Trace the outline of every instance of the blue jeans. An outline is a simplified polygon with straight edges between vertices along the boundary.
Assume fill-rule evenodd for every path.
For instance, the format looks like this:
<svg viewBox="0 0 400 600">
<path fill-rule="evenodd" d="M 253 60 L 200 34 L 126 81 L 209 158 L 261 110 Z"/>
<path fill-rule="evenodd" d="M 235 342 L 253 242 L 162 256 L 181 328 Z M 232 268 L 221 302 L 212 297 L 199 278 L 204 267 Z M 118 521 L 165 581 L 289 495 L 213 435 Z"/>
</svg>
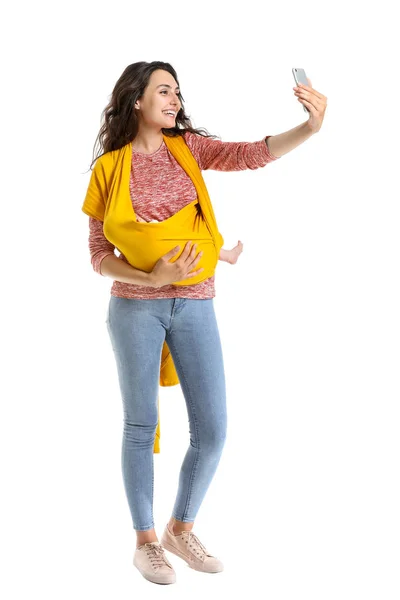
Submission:
<svg viewBox="0 0 400 600">
<path fill-rule="evenodd" d="M 142 531 L 154 528 L 153 507 L 154 476 L 153 447 L 158 418 L 157 400 L 160 390 L 159 384 L 161 353 L 164 340 L 168 344 L 180 382 L 188 413 L 190 442 L 180 470 L 178 490 L 172 516 L 183 522 L 193 522 L 204 498 L 218 465 L 226 438 L 227 422 L 225 377 L 221 344 L 214 308 L 213 299 L 168 298 L 164 299 L 129 299 L 111 296 L 106 323 L 115 357 L 123 406 L 124 421 L 121 464 L 125 490 L 132 518 L 134 529 Z"/>
</svg>

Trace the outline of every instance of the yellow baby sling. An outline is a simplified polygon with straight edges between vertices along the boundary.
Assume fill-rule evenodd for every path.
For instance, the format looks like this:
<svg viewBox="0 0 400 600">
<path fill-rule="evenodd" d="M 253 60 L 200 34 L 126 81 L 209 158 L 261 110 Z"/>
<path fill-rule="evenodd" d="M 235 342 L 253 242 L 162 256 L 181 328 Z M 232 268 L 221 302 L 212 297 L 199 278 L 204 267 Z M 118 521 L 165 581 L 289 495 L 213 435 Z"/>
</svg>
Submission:
<svg viewBox="0 0 400 600">
<path fill-rule="evenodd" d="M 86 214 L 102 221 L 105 237 L 124 255 L 131 266 L 146 272 L 151 272 L 158 260 L 175 246 L 180 245 L 180 251 L 170 262 L 177 260 L 183 251 L 186 242 L 191 241 L 197 244 L 196 254 L 203 250 L 203 255 L 193 270 L 205 269 L 196 276 L 174 283 L 174 285 L 193 285 L 201 282 L 214 275 L 219 256 L 224 240 L 218 229 L 210 198 L 198 164 L 182 136 L 170 137 L 163 135 L 163 139 L 168 149 L 179 164 L 191 179 L 196 189 L 197 198 L 166 220 L 159 222 L 138 222 L 132 205 L 129 187 L 132 164 L 132 141 L 117 150 L 107 152 L 98 158 L 93 169 L 82 210 Z M 160 368 L 160 386 L 178 385 L 179 380 L 168 345 L 164 342 L 162 350 Z M 154 444 L 153 453 L 159 453 L 160 425 L 158 396 L 158 421 Z"/>
</svg>

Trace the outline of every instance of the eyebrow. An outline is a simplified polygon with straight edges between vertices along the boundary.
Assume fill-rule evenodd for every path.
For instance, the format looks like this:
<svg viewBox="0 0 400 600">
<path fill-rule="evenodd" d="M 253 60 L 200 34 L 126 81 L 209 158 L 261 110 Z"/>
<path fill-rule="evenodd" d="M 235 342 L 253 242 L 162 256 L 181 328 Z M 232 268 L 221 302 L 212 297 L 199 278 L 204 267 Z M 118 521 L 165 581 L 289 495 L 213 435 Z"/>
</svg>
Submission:
<svg viewBox="0 0 400 600">
<path fill-rule="evenodd" d="M 172 89 L 170 85 L 165 84 L 162 84 L 158 85 L 156 89 L 158 89 L 160 87 L 167 87 L 171 89 Z M 179 85 L 178 87 L 177 85 L 175 89 L 180 89 Z"/>
</svg>

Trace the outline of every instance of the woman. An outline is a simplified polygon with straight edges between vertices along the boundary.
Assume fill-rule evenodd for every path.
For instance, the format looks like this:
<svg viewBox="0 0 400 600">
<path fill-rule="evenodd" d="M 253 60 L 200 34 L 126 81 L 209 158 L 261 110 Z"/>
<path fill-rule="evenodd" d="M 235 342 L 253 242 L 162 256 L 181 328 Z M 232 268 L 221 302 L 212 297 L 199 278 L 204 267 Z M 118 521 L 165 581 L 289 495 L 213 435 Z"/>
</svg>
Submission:
<svg viewBox="0 0 400 600">
<path fill-rule="evenodd" d="M 227 419 L 223 357 L 213 302 L 216 259 L 234 264 L 242 250 L 241 242 L 231 251 L 221 248 L 223 243 L 200 171 L 208 169 L 231 171 L 261 168 L 300 144 L 321 128 L 326 97 L 306 86 L 295 95 L 310 111 L 309 121 L 279 136 L 267 136 L 256 142 L 222 142 L 194 127 L 184 110 L 177 74 L 169 62 L 134 63 L 127 67 L 115 85 L 99 136 L 104 152 L 97 160 L 82 210 L 89 215 L 89 245 L 94 271 L 113 280 L 107 319 L 107 326 L 115 356 L 124 410 L 122 457 L 123 480 L 136 536 L 134 564 L 145 578 L 155 583 L 173 583 L 176 579 L 174 569 L 164 553 L 165 548 L 186 561 L 190 567 L 203 572 L 218 572 L 224 570 L 221 561 L 210 554 L 192 530 L 196 516 L 218 466 L 226 437 Z M 165 386 L 181 382 L 190 424 L 190 443 L 181 468 L 175 505 L 160 542 L 154 529 L 153 508 L 154 470 L 153 459 L 158 421 L 158 392 L 160 380 Z M 190 215 L 193 236 L 180 233 L 178 248 L 168 234 L 183 225 L 185 214 Z M 176 369 L 176 378 L 162 378 L 164 350 L 172 355 L 170 369 Z M 122 196 L 129 187 L 129 197 L 121 212 Z M 122 252 L 118 258 L 114 253 L 116 247 Z"/>
</svg>

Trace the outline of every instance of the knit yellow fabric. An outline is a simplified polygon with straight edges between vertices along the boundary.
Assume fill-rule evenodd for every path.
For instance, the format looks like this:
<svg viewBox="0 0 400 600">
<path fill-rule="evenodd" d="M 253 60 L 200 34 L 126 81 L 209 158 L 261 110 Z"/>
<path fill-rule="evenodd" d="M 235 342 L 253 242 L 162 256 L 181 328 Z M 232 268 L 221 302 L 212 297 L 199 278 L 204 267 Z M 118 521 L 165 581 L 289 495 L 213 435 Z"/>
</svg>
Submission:
<svg viewBox="0 0 400 600">
<path fill-rule="evenodd" d="M 175 246 L 180 245 L 180 251 L 170 262 L 177 260 L 183 251 L 186 242 L 191 241 L 197 244 L 197 253 L 203 250 L 203 255 L 193 270 L 205 269 L 195 277 L 176 282 L 173 285 L 193 285 L 201 282 L 214 275 L 219 256 L 224 240 L 218 229 L 210 198 L 198 164 L 182 136 L 169 137 L 162 135 L 168 149 L 193 182 L 197 193 L 197 198 L 166 220 L 154 223 L 138 222 L 132 204 L 129 187 L 132 164 L 132 141 L 117 150 L 107 152 L 98 158 L 93 169 L 82 210 L 86 214 L 103 222 L 104 236 L 124 255 L 131 266 L 146 272 L 151 272 L 158 260 Z M 164 341 L 160 366 L 160 386 L 170 386 L 178 384 L 179 380 L 168 345 Z M 159 453 L 160 425 L 158 397 L 158 421 L 154 444 L 153 453 Z"/>
</svg>

